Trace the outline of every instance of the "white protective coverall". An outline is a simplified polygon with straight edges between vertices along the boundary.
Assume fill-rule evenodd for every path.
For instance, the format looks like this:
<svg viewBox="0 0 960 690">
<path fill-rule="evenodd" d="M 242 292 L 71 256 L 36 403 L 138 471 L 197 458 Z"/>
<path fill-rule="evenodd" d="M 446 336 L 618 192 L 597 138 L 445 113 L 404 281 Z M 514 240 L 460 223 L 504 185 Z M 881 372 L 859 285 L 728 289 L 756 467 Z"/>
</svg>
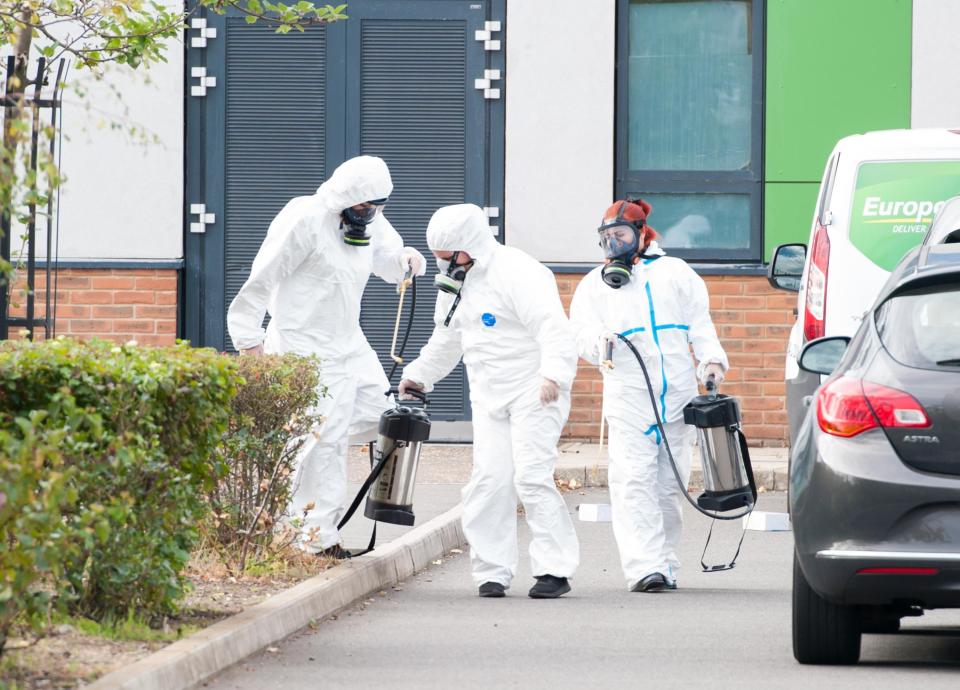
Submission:
<svg viewBox="0 0 960 690">
<path fill-rule="evenodd" d="M 466 251 L 475 262 L 464 280 L 460 302 L 448 327 L 442 325 L 455 297 L 447 293 L 438 293 L 434 331 L 418 358 L 405 367 L 403 377 L 423 385 L 427 392 L 456 366 L 462 355 L 468 375 L 473 419 L 473 472 L 463 492 L 463 528 L 470 545 L 474 583 L 496 582 L 508 589 L 518 564 L 516 498 L 521 500 L 532 535 L 530 555 L 533 576 L 571 577 L 579 562 L 579 544 L 565 503 L 554 484 L 558 439 L 569 412 L 570 391 L 576 368 L 576 346 L 551 272 L 523 251 L 496 243 L 483 210 L 471 203 L 440 208 L 428 224 L 427 239 L 430 249 L 440 251 Z M 543 407 L 538 398 L 544 377 L 559 384 L 560 399 Z"/>
<path fill-rule="evenodd" d="M 349 434 L 363 434 L 376 427 L 380 414 L 393 404 L 384 394 L 390 387 L 380 362 L 361 331 L 359 320 L 362 296 L 371 271 L 387 282 L 400 282 L 412 256 L 420 257 L 422 275 L 426 264 L 417 250 L 404 247 L 400 236 L 381 212 L 367 228 L 372 240 L 367 247 L 348 246 L 344 241 L 340 214 L 345 208 L 391 195 L 393 184 L 384 160 L 364 155 L 343 162 L 313 196 L 293 198 L 276 216 L 253 263 L 251 273 L 230 306 L 227 320 L 230 335 L 236 349 L 247 349 L 263 343 L 265 353 L 295 353 L 320 357 L 320 383 L 328 390 L 315 411 L 326 418 L 317 434 L 311 434 L 300 451 L 290 514 L 302 518 L 306 505 L 314 503 L 304 518 L 302 546 L 313 553 L 340 543 L 337 526 L 347 494 L 346 457 Z M 265 332 L 261 325 L 268 310 L 272 318 Z"/>
<path fill-rule="evenodd" d="M 689 477 L 694 429 L 683 422 L 683 409 L 697 394 L 697 377 L 709 363 L 719 363 L 726 372 L 728 361 L 710 317 L 708 293 L 704 281 L 681 259 L 666 257 L 653 241 L 646 253 L 652 256 L 633 266 L 631 280 L 618 290 L 603 283 L 600 266 L 586 275 L 576 289 L 570 312 L 580 355 L 590 363 L 598 364 L 600 338 L 616 332 L 629 338 L 644 359 L 672 452 L 685 483 Z M 604 369 L 603 406 L 609 425 L 609 480 L 613 528 L 626 580 L 630 588 L 647 576 L 658 572 L 674 583 L 679 566 L 678 549 L 682 526 L 682 497 L 664 448 L 642 371 L 628 347 L 617 339 L 614 346 L 613 370 Z M 691 344 L 699 365 L 696 371 L 690 353 Z"/>
</svg>

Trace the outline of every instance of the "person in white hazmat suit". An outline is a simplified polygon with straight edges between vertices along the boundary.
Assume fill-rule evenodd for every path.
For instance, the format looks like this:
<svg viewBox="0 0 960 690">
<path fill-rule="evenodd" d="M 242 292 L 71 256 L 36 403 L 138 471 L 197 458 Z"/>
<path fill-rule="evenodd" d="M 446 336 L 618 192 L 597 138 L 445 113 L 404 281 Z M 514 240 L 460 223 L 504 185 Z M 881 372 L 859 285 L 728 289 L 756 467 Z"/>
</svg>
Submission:
<svg viewBox="0 0 960 690">
<path fill-rule="evenodd" d="M 514 576 L 518 565 L 517 524 L 517 497 L 521 500 L 532 536 L 530 547 L 531 570 L 536 580 L 528 595 L 534 598 L 554 598 L 570 591 L 569 580 L 579 563 L 579 546 L 569 512 L 554 482 L 558 440 L 569 412 L 570 391 L 577 363 L 575 342 L 551 272 L 523 251 L 498 244 L 491 235 L 486 214 L 472 203 L 443 207 L 434 214 L 427 229 L 427 243 L 438 259 L 436 327 L 419 357 L 405 367 L 399 390 L 402 396 L 411 387 L 429 392 L 463 358 L 469 379 L 473 421 L 473 472 L 463 492 L 462 527 L 470 545 L 473 578 L 481 597 L 503 597 Z"/>
<path fill-rule="evenodd" d="M 666 256 L 655 240 L 656 234 L 645 222 L 652 208 L 645 201 L 617 201 L 605 212 L 599 232 L 606 262 L 586 275 L 576 289 L 570 312 L 581 357 L 594 364 L 602 363 L 607 342 L 613 342 L 612 369 L 603 367 L 603 410 L 609 425 L 609 483 L 613 529 L 629 590 L 636 592 L 652 592 L 676 588 L 683 497 L 672 472 L 643 374 L 636 358 L 616 334 L 625 335 L 641 354 L 647 368 L 669 445 L 685 483 L 689 476 L 695 428 L 684 423 L 682 410 L 697 394 L 697 382 L 713 376 L 719 386 L 729 365 L 710 316 L 708 294 L 704 281 L 681 259 Z M 690 352 L 691 346 L 699 365 L 695 368 Z"/>
<path fill-rule="evenodd" d="M 303 518 L 300 543 L 305 551 L 346 558 L 350 554 L 341 548 L 337 527 L 347 492 L 346 461 L 348 436 L 374 431 L 381 413 L 393 404 L 386 395 L 389 385 L 380 363 L 361 330 L 359 319 L 362 295 L 371 272 L 388 282 L 400 282 L 408 271 L 423 276 L 426 262 L 416 248 L 404 247 L 401 237 L 381 212 L 394 186 L 386 162 L 377 157 L 361 156 L 343 162 L 313 196 L 293 198 L 272 221 L 247 280 L 229 307 L 227 320 L 230 337 L 240 353 L 293 353 L 318 356 L 320 363 L 320 383 L 327 389 L 315 412 L 325 417 L 318 433 L 309 435 L 300 452 L 289 514 Z M 266 331 L 261 327 L 266 311 L 272 316 Z"/>
</svg>

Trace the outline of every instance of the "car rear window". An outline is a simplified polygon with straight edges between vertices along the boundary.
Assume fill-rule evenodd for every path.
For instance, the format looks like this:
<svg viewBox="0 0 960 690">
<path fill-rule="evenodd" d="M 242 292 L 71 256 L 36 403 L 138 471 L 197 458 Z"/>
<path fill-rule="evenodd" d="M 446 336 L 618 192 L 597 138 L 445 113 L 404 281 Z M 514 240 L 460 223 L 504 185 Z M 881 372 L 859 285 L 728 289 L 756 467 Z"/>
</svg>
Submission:
<svg viewBox="0 0 960 690">
<path fill-rule="evenodd" d="M 960 283 L 949 283 L 898 294 L 885 302 L 876 312 L 876 322 L 880 338 L 884 346 L 896 360 L 906 365 L 926 369 L 960 369 Z"/>
</svg>

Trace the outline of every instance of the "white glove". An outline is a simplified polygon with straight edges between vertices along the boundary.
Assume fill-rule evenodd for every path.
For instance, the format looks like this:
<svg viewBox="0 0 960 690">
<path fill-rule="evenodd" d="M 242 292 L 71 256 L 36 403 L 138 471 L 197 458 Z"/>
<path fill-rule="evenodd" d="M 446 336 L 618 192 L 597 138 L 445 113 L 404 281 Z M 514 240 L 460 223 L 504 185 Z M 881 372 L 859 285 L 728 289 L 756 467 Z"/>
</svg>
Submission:
<svg viewBox="0 0 960 690">
<path fill-rule="evenodd" d="M 240 355 L 249 356 L 260 356 L 264 354 L 264 348 L 262 343 L 252 347 L 240 350 L 239 353 Z"/>
<path fill-rule="evenodd" d="M 401 252 L 400 257 L 401 265 L 405 273 L 409 269 L 413 275 L 420 277 L 424 276 L 426 272 L 426 261 L 422 254 L 416 249 L 412 247 L 404 247 Z"/>
<path fill-rule="evenodd" d="M 547 378 L 543 378 L 540 389 L 540 399 L 541 405 L 545 407 L 549 404 L 557 401 L 559 396 L 559 387 L 557 383 L 552 380 Z"/>
<path fill-rule="evenodd" d="M 598 338 L 597 344 L 598 352 L 598 360 L 601 372 L 608 367 L 612 368 L 612 355 L 611 358 L 611 362 L 605 367 L 607 343 L 612 343 L 615 348 L 619 340 L 618 335 L 612 332 L 602 334 Z"/>
<path fill-rule="evenodd" d="M 409 379 L 403 379 L 398 386 L 398 392 L 400 400 L 415 400 L 414 396 L 407 393 L 408 390 L 413 389 L 423 392 L 424 388 L 424 385 Z"/>
<path fill-rule="evenodd" d="M 718 386 L 725 380 L 725 373 L 722 365 L 718 363 L 712 362 L 701 366 L 700 376 L 699 377 L 701 384 L 706 385 L 707 380 L 713 375 L 716 385 Z"/>
</svg>

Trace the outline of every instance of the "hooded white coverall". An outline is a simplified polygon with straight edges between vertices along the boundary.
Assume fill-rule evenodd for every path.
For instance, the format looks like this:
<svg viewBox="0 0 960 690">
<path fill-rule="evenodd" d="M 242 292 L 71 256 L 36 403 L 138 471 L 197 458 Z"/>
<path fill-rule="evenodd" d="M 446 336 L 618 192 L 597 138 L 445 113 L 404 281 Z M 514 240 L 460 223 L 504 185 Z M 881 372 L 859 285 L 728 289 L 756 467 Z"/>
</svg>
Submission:
<svg viewBox="0 0 960 690">
<path fill-rule="evenodd" d="M 466 251 L 475 262 L 464 280 L 461 300 L 448 327 L 443 324 L 455 296 L 441 292 L 437 298 L 434 332 L 416 360 L 406 366 L 402 376 L 423 385 L 427 392 L 453 369 L 462 356 L 469 378 L 474 437 L 472 477 L 463 491 L 463 528 L 470 545 L 474 583 L 496 582 L 508 589 L 518 564 L 516 498 L 521 500 L 533 538 L 529 549 L 533 576 L 571 577 L 579 562 L 579 545 L 565 502 L 555 487 L 554 476 L 558 440 L 569 411 L 570 391 L 576 368 L 576 346 L 550 270 L 520 250 L 500 245 L 492 236 L 484 212 L 477 206 L 466 204 L 439 208 L 429 223 L 426 240 L 433 251 Z M 555 381 L 560 389 L 560 399 L 543 407 L 538 397 L 543 378 Z"/>
<path fill-rule="evenodd" d="M 600 359 L 600 338 L 616 332 L 629 338 L 644 359 L 671 450 L 686 484 L 689 477 L 694 428 L 683 423 L 683 407 L 697 395 L 697 379 L 708 363 L 719 363 L 725 372 L 729 365 L 710 316 L 706 284 L 683 260 L 665 256 L 654 241 L 646 253 L 654 256 L 633 266 L 630 282 L 616 290 L 602 282 L 600 266 L 586 275 L 577 288 L 569 310 L 581 357 L 596 365 Z M 682 497 L 661 439 L 644 376 L 634 356 L 623 342 L 615 341 L 612 370 L 604 369 L 603 407 L 609 426 L 609 480 L 613 529 L 627 583 L 630 588 L 647 576 L 658 572 L 673 583 L 680 565 L 678 549 L 682 526 Z M 700 366 L 695 370 L 690 351 L 691 345 Z"/>
<path fill-rule="evenodd" d="M 390 386 L 381 365 L 360 328 L 359 319 L 362 296 L 371 271 L 387 282 L 400 282 L 411 256 L 419 256 L 425 273 L 423 258 L 416 249 L 404 247 L 400 236 L 381 212 L 366 229 L 373 239 L 366 247 L 348 246 L 343 240 L 341 212 L 350 206 L 390 196 L 393 186 L 386 163 L 378 157 L 362 156 L 343 162 L 313 196 L 293 198 L 276 216 L 253 263 L 250 275 L 228 309 L 228 329 L 235 347 L 242 350 L 263 344 L 266 353 L 295 353 L 320 357 L 320 384 L 327 389 L 315 412 L 326 417 L 317 434 L 311 434 L 300 451 L 290 515 L 303 518 L 305 506 L 314 503 L 304 518 L 302 544 L 306 551 L 318 552 L 341 541 L 336 527 L 346 498 L 346 454 L 349 434 L 365 433 L 376 427 L 380 414 L 393 403 L 384 395 Z M 265 332 L 261 325 L 267 310 L 272 318 Z"/>
</svg>

